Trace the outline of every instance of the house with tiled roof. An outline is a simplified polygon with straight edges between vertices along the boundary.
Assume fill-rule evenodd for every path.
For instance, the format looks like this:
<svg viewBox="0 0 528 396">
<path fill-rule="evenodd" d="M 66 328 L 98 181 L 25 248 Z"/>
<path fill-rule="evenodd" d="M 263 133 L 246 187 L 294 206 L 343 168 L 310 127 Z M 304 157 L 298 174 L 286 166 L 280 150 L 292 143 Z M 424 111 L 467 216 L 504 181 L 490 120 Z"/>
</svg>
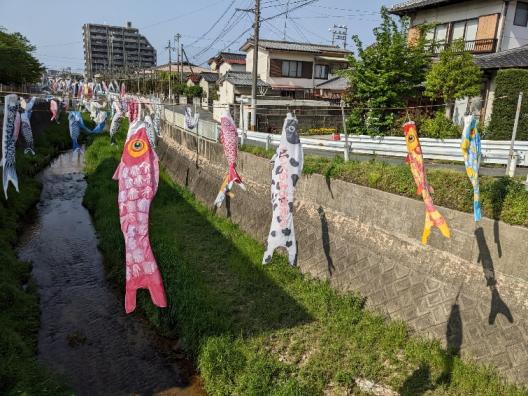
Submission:
<svg viewBox="0 0 528 396">
<path fill-rule="evenodd" d="M 523 68 L 528 67 L 528 23 L 528 1 L 512 0 L 408 0 L 389 7 L 389 13 L 410 18 L 409 41 L 415 40 L 418 34 L 420 25 L 430 24 L 434 27 L 428 31 L 427 38 L 431 45 L 432 53 L 437 54 L 455 40 L 462 39 L 465 43 L 465 49 L 474 54 L 476 62 L 484 71 L 483 89 L 481 96 L 482 109 L 481 118 L 489 119 L 493 107 L 495 87 L 495 79 L 497 70 L 504 68 L 519 67 Z M 462 102 L 461 107 L 466 106 Z"/>
<path fill-rule="evenodd" d="M 262 39 L 259 42 L 258 65 L 258 76 L 271 87 L 269 94 L 280 96 L 287 96 L 297 99 L 312 99 L 321 91 L 316 87 L 336 77 L 336 71 L 348 66 L 347 58 L 352 52 L 333 45 Z M 248 40 L 242 46 L 240 50 L 246 53 L 246 71 L 251 72 L 253 67 L 253 59 L 254 45 L 253 40 Z"/>
<path fill-rule="evenodd" d="M 208 60 L 208 63 L 212 71 L 219 73 L 217 74 L 223 75 L 229 71 L 246 71 L 246 55 L 242 53 L 223 52 L 219 52 L 218 54 Z"/>
</svg>

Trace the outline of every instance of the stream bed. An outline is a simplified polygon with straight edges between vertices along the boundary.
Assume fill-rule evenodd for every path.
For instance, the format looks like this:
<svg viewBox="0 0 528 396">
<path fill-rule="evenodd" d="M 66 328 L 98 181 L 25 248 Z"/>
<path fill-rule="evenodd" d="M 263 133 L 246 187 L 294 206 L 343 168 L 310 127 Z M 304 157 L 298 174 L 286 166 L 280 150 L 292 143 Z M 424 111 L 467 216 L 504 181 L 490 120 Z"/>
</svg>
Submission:
<svg viewBox="0 0 528 396">
<path fill-rule="evenodd" d="M 81 204 L 86 187 L 83 172 L 83 154 L 69 151 L 60 155 L 40 176 L 43 186 L 41 199 L 36 209 L 33 224 L 29 225 L 22 236 L 18 251 L 20 259 L 32 262 L 33 266 L 32 274 L 37 284 L 40 297 L 41 325 L 38 340 L 39 359 L 46 366 L 64 378 L 76 394 L 83 395 L 159 394 L 170 395 L 205 395 L 191 365 L 178 350 L 177 340 L 170 340 L 159 337 L 145 322 L 136 316 L 125 314 L 123 302 L 115 289 L 105 278 L 102 255 L 97 248 L 97 237 L 89 213 Z"/>
</svg>

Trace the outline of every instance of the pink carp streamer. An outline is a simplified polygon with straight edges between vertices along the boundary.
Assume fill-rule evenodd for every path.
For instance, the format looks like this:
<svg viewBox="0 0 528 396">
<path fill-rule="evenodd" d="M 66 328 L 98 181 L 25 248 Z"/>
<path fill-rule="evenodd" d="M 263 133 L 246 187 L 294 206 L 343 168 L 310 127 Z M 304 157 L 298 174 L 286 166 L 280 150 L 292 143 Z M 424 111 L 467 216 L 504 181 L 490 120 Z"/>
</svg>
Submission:
<svg viewBox="0 0 528 396">
<path fill-rule="evenodd" d="M 119 184 L 118 200 L 121 228 L 125 239 L 126 257 L 126 280 L 125 309 L 128 314 L 136 309 L 136 295 L 137 289 L 144 288 L 148 289 L 153 303 L 159 307 L 167 307 L 167 301 L 161 275 L 151 248 L 149 237 L 149 215 L 150 205 L 157 191 L 159 179 L 159 171 L 158 158 L 151 146 L 148 139 L 145 127 L 142 123 L 135 129 L 125 144 L 120 163 L 113 177 Z"/>
</svg>

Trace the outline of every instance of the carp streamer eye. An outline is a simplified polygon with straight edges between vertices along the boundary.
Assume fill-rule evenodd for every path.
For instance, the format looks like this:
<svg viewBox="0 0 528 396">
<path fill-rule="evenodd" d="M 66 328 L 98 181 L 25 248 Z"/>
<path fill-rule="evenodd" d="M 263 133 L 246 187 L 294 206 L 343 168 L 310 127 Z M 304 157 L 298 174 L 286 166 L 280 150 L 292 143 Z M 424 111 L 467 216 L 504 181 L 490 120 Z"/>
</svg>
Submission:
<svg viewBox="0 0 528 396">
<path fill-rule="evenodd" d="M 413 136 L 412 134 L 408 136 L 408 139 L 409 143 L 413 143 L 415 139 L 414 134 Z"/>
<path fill-rule="evenodd" d="M 128 151 L 131 156 L 136 158 L 141 156 L 142 155 L 148 150 L 148 146 L 144 140 L 142 139 L 134 139 L 129 142 L 128 147 Z"/>
<path fill-rule="evenodd" d="M 290 132 L 294 132 L 295 131 L 295 127 L 291 125 L 291 126 L 288 127 L 288 129 Z"/>
</svg>

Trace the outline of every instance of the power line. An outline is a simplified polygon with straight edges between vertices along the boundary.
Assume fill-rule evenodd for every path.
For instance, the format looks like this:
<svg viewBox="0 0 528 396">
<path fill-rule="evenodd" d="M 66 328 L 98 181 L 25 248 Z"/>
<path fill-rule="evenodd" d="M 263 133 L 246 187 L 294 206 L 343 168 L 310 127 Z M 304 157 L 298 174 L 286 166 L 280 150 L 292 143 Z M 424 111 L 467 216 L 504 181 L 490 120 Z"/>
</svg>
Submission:
<svg viewBox="0 0 528 396">
<path fill-rule="evenodd" d="M 205 36 L 211 32 L 233 6 L 236 0 L 232 0 L 231 2 L 225 10 L 220 16 L 211 26 L 207 31 L 190 44 L 191 45 L 195 44 L 201 40 L 204 39 Z"/>
<path fill-rule="evenodd" d="M 215 5 L 223 2 L 223 0 L 219 0 L 217 1 L 212 3 L 194 10 L 187 13 L 178 15 L 179 16 L 174 17 L 158 22 L 148 25 L 139 28 L 139 29 L 144 30 L 169 22 L 180 19 L 199 12 L 204 10 L 205 9 L 210 8 Z"/>
<path fill-rule="evenodd" d="M 212 48 L 215 43 L 221 36 L 225 36 L 228 33 L 239 23 L 241 19 L 239 19 L 233 23 L 231 23 L 235 16 L 238 12 L 239 11 L 235 10 L 229 19 L 224 27 L 216 37 L 211 42 L 207 47 L 193 56 L 192 58 L 195 59 L 205 53 L 211 48 Z"/>
</svg>

